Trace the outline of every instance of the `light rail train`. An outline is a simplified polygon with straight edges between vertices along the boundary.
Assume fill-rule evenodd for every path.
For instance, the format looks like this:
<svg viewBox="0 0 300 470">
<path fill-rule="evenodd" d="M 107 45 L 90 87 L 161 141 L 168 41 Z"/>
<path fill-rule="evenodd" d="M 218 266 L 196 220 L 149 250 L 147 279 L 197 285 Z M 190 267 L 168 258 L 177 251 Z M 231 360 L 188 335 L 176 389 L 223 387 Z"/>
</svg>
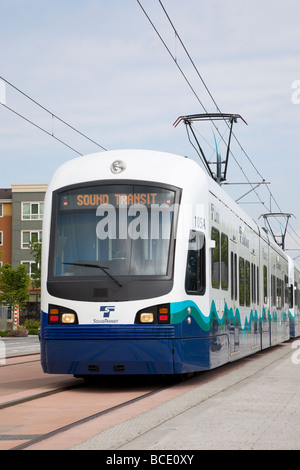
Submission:
<svg viewBox="0 0 300 470">
<path fill-rule="evenodd" d="M 42 295 L 41 360 L 45 373 L 72 374 L 79 377 L 118 374 L 182 374 L 210 369 L 280 343 L 300 334 L 300 270 L 266 231 L 258 226 L 194 160 L 184 157 L 155 151 L 123 150 L 97 153 L 74 159 L 64 164 L 56 171 L 46 193 L 44 211 L 42 259 Z"/>
</svg>

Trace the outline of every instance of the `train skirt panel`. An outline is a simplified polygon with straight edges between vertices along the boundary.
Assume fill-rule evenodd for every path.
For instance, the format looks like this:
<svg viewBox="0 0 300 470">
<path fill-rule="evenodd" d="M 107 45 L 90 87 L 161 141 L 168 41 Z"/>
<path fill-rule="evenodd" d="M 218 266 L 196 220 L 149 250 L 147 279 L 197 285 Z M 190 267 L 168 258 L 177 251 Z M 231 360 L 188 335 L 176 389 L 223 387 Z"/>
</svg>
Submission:
<svg viewBox="0 0 300 470">
<path fill-rule="evenodd" d="M 276 315 L 265 314 L 259 318 L 256 312 L 252 312 L 242 321 L 238 308 L 235 312 L 226 305 L 221 319 L 217 313 L 215 304 L 213 300 L 208 317 L 204 315 L 195 302 L 187 300 L 170 304 L 171 319 L 169 325 L 95 325 L 91 324 L 67 325 L 49 325 L 47 319 L 48 315 L 44 312 L 41 345 L 42 364 L 44 372 L 51 373 L 72 374 L 77 376 L 124 374 L 129 375 L 142 374 L 146 375 L 159 374 L 163 375 L 188 373 L 212 369 L 228 362 L 233 361 L 285 340 L 289 332 L 289 321 L 279 321 Z"/>
</svg>

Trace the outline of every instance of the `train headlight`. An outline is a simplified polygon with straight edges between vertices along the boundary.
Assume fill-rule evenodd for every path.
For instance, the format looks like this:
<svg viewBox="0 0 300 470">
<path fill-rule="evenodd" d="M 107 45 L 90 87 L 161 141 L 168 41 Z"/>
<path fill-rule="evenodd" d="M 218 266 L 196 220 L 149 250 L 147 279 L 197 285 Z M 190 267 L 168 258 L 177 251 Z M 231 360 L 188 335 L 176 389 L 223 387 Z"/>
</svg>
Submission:
<svg viewBox="0 0 300 470">
<path fill-rule="evenodd" d="M 78 319 L 77 315 L 75 311 L 62 306 L 54 305 L 49 305 L 48 316 L 48 323 L 51 324 L 78 324 Z"/>
<path fill-rule="evenodd" d="M 75 319 L 75 314 L 71 313 L 63 313 L 61 318 L 62 322 L 62 323 L 66 323 L 70 324 L 71 323 L 75 323 L 76 317 Z"/>
<path fill-rule="evenodd" d="M 145 312 L 140 314 L 140 322 L 143 323 L 153 323 L 154 318 L 153 313 L 152 313 Z"/>
</svg>

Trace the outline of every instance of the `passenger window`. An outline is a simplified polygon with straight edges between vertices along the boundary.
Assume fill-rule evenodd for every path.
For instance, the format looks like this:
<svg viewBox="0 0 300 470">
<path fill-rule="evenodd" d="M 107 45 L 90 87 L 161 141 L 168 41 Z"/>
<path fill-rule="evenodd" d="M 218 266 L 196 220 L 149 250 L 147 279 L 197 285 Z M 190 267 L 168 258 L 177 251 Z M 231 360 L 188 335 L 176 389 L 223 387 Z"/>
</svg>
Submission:
<svg viewBox="0 0 300 470">
<path fill-rule="evenodd" d="M 235 253 L 231 252 L 231 300 L 235 299 L 234 298 L 234 293 L 235 279 L 234 262 L 234 254 Z"/>
<path fill-rule="evenodd" d="M 284 277 L 284 287 L 285 291 L 284 296 L 284 301 L 285 303 L 290 305 L 291 303 L 290 295 L 290 291 L 288 281 L 288 277 L 286 274 Z"/>
<path fill-rule="evenodd" d="M 264 303 L 267 304 L 268 302 L 268 284 L 267 279 L 268 281 L 267 274 L 267 266 L 264 265 L 263 268 L 264 284 Z"/>
<path fill-rule="evenodd" d="M 240 305 L 244 305 L 245 303 L 245 271 L 244 260 L 241 256 L 239 259 L 239 293 Z"/>
<path fill-rule="evenodd" d="M 245 264 L 246 278 L 245 286 L 246 292 L 246 306 L 250 306 L 250 262 L 246 260 Z"/>
<path fill-rule="evenodd" d="M 276 279 L 274 275 L 271 275 L 271 300 L 272 306 L 276 307 Z"/>
<path fill-rule="evenodd" d="M 283 293 L 282 284 L 283 284 L 281 279 L 280 278 L 276 278 L 276 307 L 278 308 L 282 308 L 284 303 L 283 300 Z"/>
<path fill-rule="evenodd" d="M 292 308 L 294 307 L 294 287 L 292 283 L 289 287 L 289 307 Z"/>
<path fill-rule="evenodd" d="M 257 304 L 259 304 L 259 291 L 260 293 L 259 289 L 260 287 L 259 278 L 259 267 L 257 267 Z"/>
<path fill-rule="evenodd" d="M 255 303 L 256 303 L 256 268 L 255 264 L 251 263 L 251 268 L 252 284 L 252 302 Z"/>
<path fill-rule="evenodd" d="M 212 227 L 211 234 L 211 239 L 215 241 L 215 248 L 212 249 L 211 267 L 212 273 L 211 271 L 212 281 L 212 287 L 217 288 L 221 287 L 220 286 L 220 234 L 218 230 L 216 228 Z"/>
<path fill-rule="evenodd" d="M 237 255 L 232 252 L 231 253 L 231 299 L 233 300 L 237 300 Z"/>
<path fill-rule="evenodd" d="M 197 295 L 203 295 L 206 289 L 205 268 L 205 237 L 203 233 L 192 230 L 190 232 L 187 261 L 186 274 L 185 288 L 187 293 Z"/>
<path fill-rule="evenodd" d="M 221 235 L 221 286 L 223 290 L 228 290 L 228 236 L 223 233 Z"/>
</svg>

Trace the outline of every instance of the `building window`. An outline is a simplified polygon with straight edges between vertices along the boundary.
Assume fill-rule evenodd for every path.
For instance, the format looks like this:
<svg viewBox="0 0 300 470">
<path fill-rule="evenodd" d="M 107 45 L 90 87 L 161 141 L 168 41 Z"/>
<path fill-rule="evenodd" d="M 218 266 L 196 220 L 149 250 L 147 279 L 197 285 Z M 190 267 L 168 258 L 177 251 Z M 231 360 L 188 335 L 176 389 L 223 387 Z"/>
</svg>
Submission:
<svg viewBox="0 0 300 470">
<path fill-rule="evenodd" d="M 21 264 L 27 266 L 29 275 L 32 280 L 33 275 L 37 272 L 38 264 L 34 261 L 21 261 Z"/>
<path fill-rule="evenodd" d="M 44 203 L 42 202 L 23 202 L 22 205 L 22 220 L 42 220 L 43 218 L 43 213 Z"/>
<path fill-rule="evenodd" d="M 0 231 L 0 245 L 3 245 L 3 231 Z"/>
<path fill-rule="evenodd" d="M 34 242 L 41 242 L 42 231 L 23 231 L 21 234 L 21 245 L 22 249 L 26 249 L 30 248 L 30 242 L 36 243 Z"/>
<path fill-rule="evenodd" d="M 3 205 L 1 202 L 0 207 L 0 217 L 3 217 Z"/>
</svg>

